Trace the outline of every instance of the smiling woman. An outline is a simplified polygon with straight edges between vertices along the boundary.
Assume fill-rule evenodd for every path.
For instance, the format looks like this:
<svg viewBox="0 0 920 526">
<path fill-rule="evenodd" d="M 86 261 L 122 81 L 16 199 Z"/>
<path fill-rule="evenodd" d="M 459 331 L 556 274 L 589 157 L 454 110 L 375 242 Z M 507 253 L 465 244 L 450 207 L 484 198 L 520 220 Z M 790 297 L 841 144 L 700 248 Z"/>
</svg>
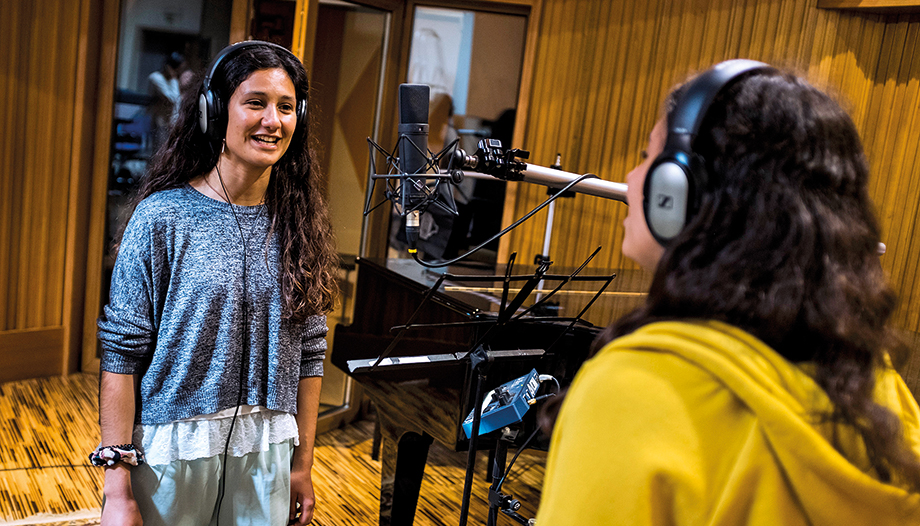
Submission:
<svg viewBox="0 0 920 526">
<path fill-rule="evenodd" d="M 113 275 L 110 300 L 98 325 L 102 350 L 100 408 L 102 446 L 92 454 L 100 466 L 106 464 L 103 524 L 174 524 L 191 519 L 196 522 L 280 524 L 295 518 L 302 525 L 312 521 L 314 500 L 311 472 L 328 311 L 333 303 L 335 258 L 327 212 L 309 144 L 306 73 L 300 61 L 286 49 L 266 42 L 248 41 L 232 45 L 218 54 L 194 91 L 185 96 L 178 119 L 164 147 L 158 151 L 141 186 L 137 204 L 123 236 Z"/>
<path fill-rule="evenodd" d="M 294 85 L 283 68 L 256 70 L 239 86 L 229 100 L 227 130 L 222 154 L 214 170 L 205 176 L 203 181 L 193 181 L 191 185 L 200 191 L 212 188 L 206 179 L 216 175 L 216 170 L 222 168 L 229 179 L 244 183 L 250 180 L 265 183 L 256 185 L 260 187 L 267 185 L 271 168 L 287 150 L 297 122 L 295 111 L 296 97 Z M 264 193 L 257 188 L 249 203 L 233 200 L 239 204 L 259 204 Z M 211 196 L 223 200 L 223 195 Z"/>
</svg>

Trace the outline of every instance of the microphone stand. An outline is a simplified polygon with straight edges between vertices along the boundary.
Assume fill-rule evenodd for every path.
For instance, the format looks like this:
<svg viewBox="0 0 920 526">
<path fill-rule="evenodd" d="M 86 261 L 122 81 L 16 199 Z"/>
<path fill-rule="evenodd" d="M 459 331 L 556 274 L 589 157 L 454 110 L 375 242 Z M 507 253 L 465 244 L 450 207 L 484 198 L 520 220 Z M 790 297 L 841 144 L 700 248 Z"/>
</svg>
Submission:
<svg viewBox="0 0 920 526">
<path fill-rule="evenodd" d="M 556 201 L 552 201 L 548 207 L 547 221 L 544 236 L 544 240 L 542 252 L 535 257 L 535 263 L 539 264 L 545 261 L 551 261 L 549 251 L 551 244 L 555 207 Z M 544 282 L 542 279 L 538 285 L 538 290 L 542 291 L 544 288 Z M 537 292 L 536 299 L 539 302 L 542 298 L 542 292 Z"/>
<path fill-rule="evenodd" d="M 542 252 L 535 256 L 534 263 L 538 265 L 544 261 L 551 261 L 550 254 L 556 202 L 554 199 L 549 205 Z M 555 163 L 550 167 L 551 169 L 561 171 L 561 154 L 557 152 Z M 559 191 L 552 188 L 547 188 L 547 194 L 552 195 Z M 566 191 L 561 197 L 573 197 L 574 193 L 570 191 Z M 544 283 L 542 279 L 538 286 L 539 291 L 544 289 Z M 538 292 L 535 299 L 539 302 L 542 297 L 542 292 Z"/>
<path fill-rule="evenodd" d="M 482 386 L 485 381 L 488 370 L 493 360 L 492 356 L 486 347 L 480 346 L 469 355 L 471 363 L 471 372 L 475 380 L 473 403 L 473 418 L 471 435 L 469 441 L 467 464 L 460 514 L 459 526 L 466 526 L 469 510 L 472 485 L 472 479 L 474 474 L 479 431 L 481 423 Z"/>
<path fill-rule="evenodd" d="M 520 430 L 505 426 L 501 431 L 501 435 L 495 446 L 494 461 L 492 469 L 492 482 L 488 494 L 489 510 L 487 521 L 487 526 L 497 526 L 499 513 L 503 513 L 520 524 L 525 525 L 530 521 L 516 512 L 521 508 L 521 502 L 509 495 L 501 492 L 501 485 L 505 478 L 508 447 L 517 436 Z"/>
</svg>

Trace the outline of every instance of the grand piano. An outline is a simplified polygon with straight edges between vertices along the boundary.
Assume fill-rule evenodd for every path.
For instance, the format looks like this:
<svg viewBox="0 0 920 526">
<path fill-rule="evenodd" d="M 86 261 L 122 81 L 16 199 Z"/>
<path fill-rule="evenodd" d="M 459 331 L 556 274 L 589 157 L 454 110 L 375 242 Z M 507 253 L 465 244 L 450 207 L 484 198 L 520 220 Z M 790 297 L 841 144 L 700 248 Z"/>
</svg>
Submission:
<svg viewBox="0 0 920 526">
<path fill-rule="evenodd" d="M 533 370 L 555 377 L 563 387 L 569 384 L 581 363 L 586 359 L 592 339 L 609 321 L 640 304 L 650 277 L 641 271 L 614 272 L 581 272 L 554 295 L 548 294 L 572 272 L 546 271 L 539 283 L 533 277 L 536 268 L 518 264 L 518 272 L 509 265 L 486 268 L 443 268 L 432 272 L 409 259 L 358 259 L 353 323 L 336 327 L 330 360 L 361 384 L 376 408 L 381 464 L 380 526 L 412 525 L 429 446 L 435 440 L 456 451 L 466 451 L 470 444 L 460 425 L 476 403 L 470 352 L 486 348 L 494 358 L 480 384 L 483 393 Z M 478 438 L 478 448 L 492 448 L 495 440 L 484 434 Z M 535 428 L 534 411 L 527 412 L 522 427 Z M 544 304 L 535 309 L 530 308 L 542 297 Z"/>
</svg>

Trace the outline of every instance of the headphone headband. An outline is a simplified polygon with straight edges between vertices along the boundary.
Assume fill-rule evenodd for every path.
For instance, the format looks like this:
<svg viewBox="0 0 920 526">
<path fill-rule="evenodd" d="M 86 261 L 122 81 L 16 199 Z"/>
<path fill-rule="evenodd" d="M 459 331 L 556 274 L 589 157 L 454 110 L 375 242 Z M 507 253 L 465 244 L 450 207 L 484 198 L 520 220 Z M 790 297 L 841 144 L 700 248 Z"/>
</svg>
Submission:
<svg viewBox="0 0 920 526">
<path fill-rule="evenodd" d="M 695 137 L 710 106 L 721 91 L 740 76 L 750 72 L 775 69 L 767 64 L 757 61 L 742 59 L 736 59 L 719 63 L 695 78 L 685 90 L 679 99 L 674 109 L 670 112 L 668 132 L 669 136 L 686 134 Z"/>
<path fill-rule="evenodd" d="M 668 132 L 663 151 L 651 165 L 645 179 L 643 206 L 646 222 L 653 236 L 660 244 L 665 245 L 680 233 L 699 206 L 700 195 L 706 184 L 705 162 L 692 149 L 692 144 L 712 103 L 723 90 L 744 75 L 756 72 L 771 72 L 776 70 L 767 64 L 752 60 L 736 59 L 719 63 L 696 77 L 686 86 L 668 116 Z"/>
<path fill-rule="evenodd" d="M 203 90 L 210 90 L 210 82 L 217 70 L 225 59 L 242 49 L 259 46 L 266 47 L 271 47 L 282 50 L 290 55 L 294 56 L 292 52 L 286 48 L 272 42 L 256 40 L 247 40 L 235 43 L 224 48 L 219 52 L 211 62 L 203 82 Z"/>
<path fill-rule="evenodd" d="M 199 93 L 199 128 L 204 135 L 214 141 L 218 141 L 222 139 L 223 130 L 222 121 L 225 117 L 224 112 L 225 104 L 211 87 L 211 82 L 218 69 L 224 62 L 241 50 L 252 47 L 266 47 L 279 49 L 299 62 L 301 61 L 288 49 L 280 45 L 271 42 L 258 40 L 246 40 L 227 46 L 216 55 L 208 68 Z M 301 129 L 305 125 L 307 109 L 306 100 L 297 100 L 296 114 L 297 118 L 297 128 Z"/>
</svg>

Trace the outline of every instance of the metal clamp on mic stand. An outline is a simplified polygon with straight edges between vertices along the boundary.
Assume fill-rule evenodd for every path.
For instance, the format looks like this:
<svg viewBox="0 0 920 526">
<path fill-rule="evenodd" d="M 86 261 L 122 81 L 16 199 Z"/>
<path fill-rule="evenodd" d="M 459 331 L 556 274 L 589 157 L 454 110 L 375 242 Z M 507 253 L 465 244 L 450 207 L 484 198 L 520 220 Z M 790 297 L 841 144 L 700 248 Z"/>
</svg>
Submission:
<svg viewBox="0 0 920 526">
<path fill-rule="evenodd" d="M 519 181 L 524 179 L 523 172 L 529 165 L 517 159 L 529 159 L 529 152 L 517 149 L 511 149 L 506 152 L 502 148 L 501 141 L 489 138 L 480 140 L 477 151 L 472 155 L 467 155 L 465 151 L 459 148 L 454 151 L 451 165 L 456 167 L 462 179 L 462 167 L 478 171 L 506 181 Z"/>
</svg>

